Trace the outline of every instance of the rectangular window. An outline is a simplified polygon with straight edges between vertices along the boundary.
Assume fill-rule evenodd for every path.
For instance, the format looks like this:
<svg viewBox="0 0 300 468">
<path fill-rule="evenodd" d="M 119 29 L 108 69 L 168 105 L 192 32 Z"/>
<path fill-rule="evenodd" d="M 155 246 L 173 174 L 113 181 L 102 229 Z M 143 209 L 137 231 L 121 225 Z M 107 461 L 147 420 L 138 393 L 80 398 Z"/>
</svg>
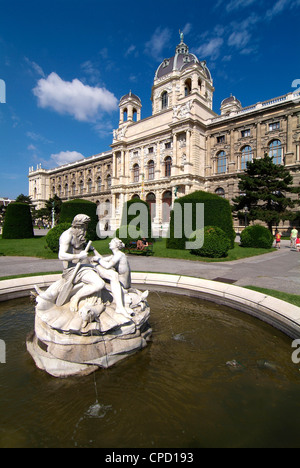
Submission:
<svg viewBox="0 0 300 468">
<path fill-rule="evenodd" d="M 217 138 L 217 142 L 218 144 L 223 143 L 225 143 L 225 135 L 221 135 L 223 136 L 218 136 Z"/>
<path fill-rule="evenodd" d="M 280 122 L 272 122 L 274 123 L 270 123 L 269 126 L 269 131 L 279 130 L 280 128 Z"/>
<path fill-rule="evenodd" d="M 148 149 L 148 153 L 153 153 L 153 147 L 149 147 Z"/>
<path fill-rule="evenodd" d="M 218 155 L 217 160 L 217 173 L 219 174 L 228 172 L 227 171 L 227 157 L 225 152 L 223 151 Z"/>
<path fill-rule="evenodd" d="M 250 134 L 250 129 L 246 129 L 248 130 L 243 130 L 241 133 L 241 137 L 243 138 L 252 136 Z"/>
<path fill-rule="evenodd" d="M 165 149 L 170 149 L 171 147 L 171 142 L 167 142 L 166 144 L 165 142 Z"/>
</svg>

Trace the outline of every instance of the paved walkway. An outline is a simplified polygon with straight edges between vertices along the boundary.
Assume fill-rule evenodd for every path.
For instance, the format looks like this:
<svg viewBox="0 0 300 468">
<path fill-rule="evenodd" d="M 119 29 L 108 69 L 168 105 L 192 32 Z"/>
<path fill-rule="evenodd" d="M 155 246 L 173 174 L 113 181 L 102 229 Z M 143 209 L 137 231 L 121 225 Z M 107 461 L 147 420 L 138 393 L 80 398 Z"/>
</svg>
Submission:
<svg viewBox="0 0 300 468">
<path fill-rule="evenodd" d="M 259 256 L 249 258 L 230 262 L 210 263 L 198 261 L 192 261 L 151 257 L 145 257 L 130 255 L 129 259 L 132 271 L 141 271 L 177 274 L 197 277 L 205 279 L 216 280 L 241 286 L 251 285 L 273 289 L 296 294 L 300 294 L 300 253 L 289 248 L 289 241 L 282 241 L 282 246 L 280 250 Z M 34 273 L 38 273 L 58 271 L 62 271 L 62 262 L 58 260 L 46 260 L 34 258 L 22 257 L 0 257 L 0 277 L 5 276 Z"/>
</svg>

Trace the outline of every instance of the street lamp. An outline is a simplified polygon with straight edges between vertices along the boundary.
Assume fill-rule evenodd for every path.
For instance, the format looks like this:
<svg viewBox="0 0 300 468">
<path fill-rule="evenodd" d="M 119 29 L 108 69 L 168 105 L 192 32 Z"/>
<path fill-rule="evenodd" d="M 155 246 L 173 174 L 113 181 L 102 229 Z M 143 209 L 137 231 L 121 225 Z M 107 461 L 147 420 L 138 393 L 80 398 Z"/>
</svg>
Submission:
<svg viewBox="0 0 300 468">
<path fill-rule="evenodd" d="M 248 207 L 246 205 L 244 208 L 245 223 L 245 229 L 247 226 L 247 215 L 249 211 Z"/>
<path fill-rule="evenodd" d="M 52 205 L 52 226 L 50 227 L 54 228 L 55 224 L 55 203 L 53 200 Z"/>
</svg>

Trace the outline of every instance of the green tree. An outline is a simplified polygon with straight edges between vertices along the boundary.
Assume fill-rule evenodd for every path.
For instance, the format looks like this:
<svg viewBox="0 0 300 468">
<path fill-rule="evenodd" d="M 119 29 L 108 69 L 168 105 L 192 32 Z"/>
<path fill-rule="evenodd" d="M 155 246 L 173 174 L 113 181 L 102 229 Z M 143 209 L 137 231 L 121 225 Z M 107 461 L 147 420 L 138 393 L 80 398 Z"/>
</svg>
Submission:
<svg viewBox="0 0 300 468">
<path fill-rule="evenodd" d="M 32 205 L 32 201 L 31 197 L 23 194 L 21 194 L 16 198 L 15 202 L 18 203 L 26 203 L 30 205 Z"/>
<path fill-rule="evenodd" d="M 45 206 L 45 210 L 47 210 L 48 216 L 48 220 L 50 224 L 52 221 L 52 210 L 54 206 L 54 210 L 55 222 L 56 224 L 59 220 L 62 204 L 63 203 L 61 199 L 55 194 L 53 198 L 51 198 L 47 201 L 46 202 Z"/>
<path fill-rule="evenodd" d="M 299 189 L 293 187 L 293 178 L 288 170 L 284 166 L 273 163 L 273 158 L 266 153 L 263 158 L 257 158 L 252 161 L 247 163 L 247 168 L 243 174 L 239 174 L 239 188 L 241 195 L 233 199 L 233 212 L 242 217 L 247 206 L 248 212 L 247 217 L 250 221 L 259 220 L 265 222 L 272 233 L 272 226 L 277 225 L 283 220 L 291 220 L 295 219 L 296 213 L 291 210 L 299 203 L 298 199 L 291 199 L 288 194 L 299 193 Z"/>
</svg>

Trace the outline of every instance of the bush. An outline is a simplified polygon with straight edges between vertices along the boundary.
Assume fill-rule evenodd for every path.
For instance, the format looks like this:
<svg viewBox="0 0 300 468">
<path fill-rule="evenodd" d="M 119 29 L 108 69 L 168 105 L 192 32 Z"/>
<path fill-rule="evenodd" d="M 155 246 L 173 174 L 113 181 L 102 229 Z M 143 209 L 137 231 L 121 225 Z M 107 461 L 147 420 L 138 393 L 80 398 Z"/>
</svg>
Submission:
<svg viewBox="0 0 300 468">
<path fill-rule="evenodd" d="M 30 238 L 34 237 L 34 233 L 31 213 L 29 204 L 25 203 L 16 203 L 10 203 L 7 207 L 4 222 L 3 229 L 2 238 L 9 239 L 21 239 Z"/>
<path fill-rule="evenodd" d="M 230 248 L 230 240 L 224 231 L 218 227 L 214 226 L 207 226 L 202 230 L 196 231 L 196 233 L 189 239 L 193 242 L 198 234 L 199 239 L 201 235 L 203 236 L 204 231 L 204 242 L 202 247 L 198 249 L 191 250 L 191 253 L 202 257 L 217 258 L 226 257 Z"/>
<path fill-rule="evenodd" d="M 76 215 L 80 214 L 84 214 L 90 217 L 91 221 L 89 224 L 86 236 L 87 240 L 97 240 L 98 238 L 96 230 L 98 222 L 97 209 L 97 205 L 94 203 L 86 200 L 77 199 L 66 202 L 64 202 L 61 207 L 61 211 L 60 215 L 59 224 L 64 223 L 71 223 Z"/>
<path fill-rule="evenodd" d="M 132 226 L 136 226 L 136 230 L 141 232 L 141 236 L 138 238 L 144 237 L 149 240 L 152 240 L 151 217 L 149 204 L 144 201 L 139 199 L 134 199 L 128 201 L 124 203 L 122 215 L 121 226 L 124 227 L 131 225 Z M 147 213 L 147 218 L 143 219 L 142 215 L 144 212 L 143 207 L 140 211 L 138 208 L 138 205 L 142 205 L 146 208 L 145 213 Z M 128 214 L 134 210 L 134 205 L 136 205 L 137 210 L 137 214 Z M 133 220 L 136 220 L 136 222 L 132 223 Z M 130 240 L 136 240 L 135 238 Z"/>
<path fill-rule="evenodd" d="M 214 194 L 202 191 L 197 191 L 178 199 L 174 202 L 180 204 L 182 208 L 182 237 L 178 239 L 175 236 L 175 229 L 174 224 L 175 220 L 174 211 L 171 212 L 169 239 L 167 241 L 167 247 L 174 249 L 185 249 L 185 244 L 189 239 L 190 235 L 186 231 L 187 226 L 184 226 L 184 214 L 185 204 L 192 207 L 192 225 L 190 231 L 191 232 L 195 231 L 198 227 L 196 223 L 196 208 L 197 204 L 204 204 L 204 226 L 214 226 L 218 227 L 224 231 L 230 241 L 230 248 L 234 248 L 235 234 L 233 227 L 232 213 L 229 201 Z"/>
<path fill-rule="evenodd" d="M 240 238 L 240 245 L 243 247 L 249 247 L 258 248 L 271 249 L 273 242 L 273 237 L 271 232 L 266 227 L 259 225 L 252 225 L 254 226 L 249 226 L 242 231 Z"/>
<path fill-rule="evenodd" d="M 58 253 L 59 251 L 59 240 L 61 235 L 67 230 L 71 227 L 71 223 L 61 223 L 56 226 L 49 231 L 46 236 L 46 243 L 47 245 L 53 252 Z"/>
</svg>

